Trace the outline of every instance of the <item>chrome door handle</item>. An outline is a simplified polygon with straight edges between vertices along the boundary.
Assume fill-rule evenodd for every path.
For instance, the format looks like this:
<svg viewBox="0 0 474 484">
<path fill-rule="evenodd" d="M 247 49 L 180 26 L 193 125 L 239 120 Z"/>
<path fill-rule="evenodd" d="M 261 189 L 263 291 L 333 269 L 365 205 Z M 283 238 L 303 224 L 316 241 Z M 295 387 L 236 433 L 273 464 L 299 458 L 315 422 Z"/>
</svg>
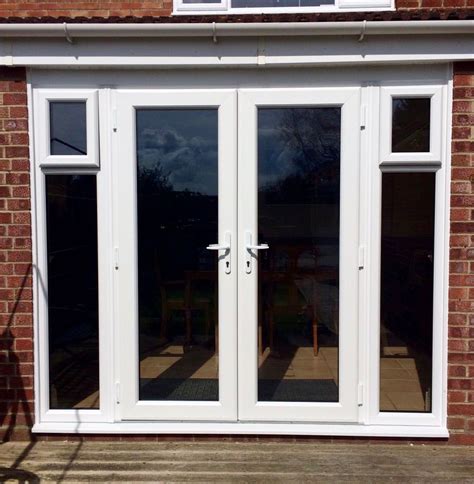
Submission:
<svg viewBox="0 0 474 484">
<path fill-rule="evenodd" d="M 246 250 L 245 259 L 245 265 L 246 273 L 249 274 L 252 272 L 253 260 L 251 260 L 255 258 L 251 251 L 254 250 L 264 250 L 269 249 L 269 245 L 264 243 L 265 244 L 260 244 L 256 245 L 252 244 L 252 233 L 248 230 L 245 235 L 245 246 Z"/>
<path fill-rule="evenodd" d="M 224 255 L 222 256 L 224 260 L 225 266 L 225 273 L 230 275 L 231 271 L 231 232 L 224 232 L 224 244 L 211 244 L 206 247 L 207 250 L 216 251 L 222 250 L 225 251 Z"/>
<path fill-rule="evenodd" d="M 219 245 L 221 244 L 211 244 L 205 248 L 208 250 L 214 251 L 223 250 L 230 250 L 230 245 L 225 244 Z"/>
<path fill-rule="evenodd" d="M 245 247 L 248 249 L 253 250 L 262 250 L 269 249 L 269 248 L 268 244 L 253 245 L 249 244 Z"/>
</svg>

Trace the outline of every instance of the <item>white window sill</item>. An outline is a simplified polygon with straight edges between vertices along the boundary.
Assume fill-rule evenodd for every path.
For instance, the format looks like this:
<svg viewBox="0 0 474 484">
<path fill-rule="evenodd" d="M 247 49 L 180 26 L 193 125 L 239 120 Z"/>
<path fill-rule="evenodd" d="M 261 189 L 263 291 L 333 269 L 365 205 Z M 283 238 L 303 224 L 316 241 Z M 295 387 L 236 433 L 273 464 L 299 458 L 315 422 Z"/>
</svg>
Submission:
<svg viewBox="0 0 474 484">
<path fill-rule="evenodd" d="M 37 423 L 32 429 L 33 433 L 82 434 L 222 434 L 257 435 L 329 436 L 338 437 L 376 437 L 399 438 L 449 438 L 449 433 L 446 427 L 370 425 L 372 426 L 357 424 L 309 424 L 236 422 L 232 423 L 182 422 L 137 422 L 101 423 Z"/>
</svg>

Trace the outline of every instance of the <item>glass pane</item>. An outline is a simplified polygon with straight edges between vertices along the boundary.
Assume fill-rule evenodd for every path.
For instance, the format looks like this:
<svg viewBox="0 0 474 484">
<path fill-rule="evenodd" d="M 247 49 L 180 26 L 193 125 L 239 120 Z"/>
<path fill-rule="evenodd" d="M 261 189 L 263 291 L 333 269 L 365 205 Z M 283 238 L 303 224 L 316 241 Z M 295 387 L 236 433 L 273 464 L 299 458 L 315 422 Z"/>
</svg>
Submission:
<svg viewBox="0 0 474 484">
<path fill-rule="evenodd" d="M 86 101 L 62 102 L 55 102 L 50 102 L 50 155 L 87 155 Z"/>
<path fill-rule="evenodd" d="M 218 293 L 217 252 L 206 250 L 206 246 L 218 241 L 218 166 L 217 109 L 139 109 L 136 115 L 138 177 L 137 181 L 139 313 L 140 359 L 140 400 L 218 400 L 218 359 L 217 355 Z"/>
<path fill-rule="evenodd" d="M 99 408 L 99 358 L 98 335 L 98 282 L 96 177 L 92 175 L 46 175 L 46 184 L 48 283 L 49 372 L 50 386 L 50 409 L 62 409 Z"/>
<path fill-rule="evenodd" d="M 271 249 L 259 252 L 259 349 L 258 396 L 260 401 L 338 402 L 339 292 L 339 235 L 341 108 L 322 107 L 318 108 L 266 108 L 258 110 L 258 208 L 259 242 L 268 243 Z"/>
<path fill-rule="evenodd" d="M 183 4 L 221 4 L 221 0 L 183 0 Z"/>
<path fill-rule="evenodd" d="M 392 152 L 430 152 L 430 98 L 393 98 L 392 103 Z"/>
<path fill-rule="evenodd" d="M 232 8 L 274 8 L 281 7 L 305 7 L 325 5 L 333 5 L 335 4 L 334 0 L 232 0 Z"/>
<path fill-rule="evenodd" d="M 435 173 L 384 173 L 382 179 L 381 297 L 380 374 L 380 411 L 431 412 L 432 377 L 433 294 L 434 203 L 435 191 Z"/>
</svg>

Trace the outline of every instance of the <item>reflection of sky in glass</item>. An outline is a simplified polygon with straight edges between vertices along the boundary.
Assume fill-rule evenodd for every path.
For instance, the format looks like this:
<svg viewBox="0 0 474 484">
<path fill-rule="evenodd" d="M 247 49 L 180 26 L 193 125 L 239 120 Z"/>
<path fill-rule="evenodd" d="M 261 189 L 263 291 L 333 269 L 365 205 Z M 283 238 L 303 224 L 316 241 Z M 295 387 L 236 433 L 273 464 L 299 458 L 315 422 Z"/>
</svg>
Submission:
<svg viewBox="0 0 474 484">
<path fill-rule="evenodd" d="M 188 191 L 208 195 L 217 195 L 218 131 L 218 115 L 216 109 L 139 109 L 137 113 L 137 144 L 138 166 L 140 171 L 159 168 L 174 191 Z"/>
<path fill-rule="evenodd" d="M 340 153 L 340 108 L 264 108 L 258 110 L 259 188 L 275 184 L 290 176 L 308 174 L 330 162 L 339 161 Z"/>
</svg>

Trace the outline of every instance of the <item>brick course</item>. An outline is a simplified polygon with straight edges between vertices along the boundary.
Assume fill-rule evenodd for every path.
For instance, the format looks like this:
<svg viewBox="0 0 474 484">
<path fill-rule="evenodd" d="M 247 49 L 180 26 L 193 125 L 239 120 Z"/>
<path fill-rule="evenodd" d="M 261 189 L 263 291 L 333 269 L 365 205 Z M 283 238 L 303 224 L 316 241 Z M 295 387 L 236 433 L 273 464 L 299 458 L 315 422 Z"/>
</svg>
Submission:
<svg viewBox="0 0 474 484">
<path fill-rule="evenodd" d="M 445 8 L 468 9 L 474 7 L 474 0 L 395 0 L 396 8 L 401 10 L 410 9 L 441 9 Z"/>
<path fill-rule="evenodd" d="M 29 162 L 27 105 L 25 72 L 23 68 L 4 68 L 0 69 L 0 439 L 25 438 L 32 423 L 33 399 L 33 332 L 31 263 L 32 259 Z"/>
<path fill-rule="evenodd" d="M 59 0 L 54 1 L 50 0 L 2 0 L 0 3 L 0 17 L 42 17 L 51 16 L 56 17 L 60 16 L 75 17 L 99 17 L 122 16 L 153 16 L 170 15 L 172 8 L 172 0 L 138 0 L 134 1 L 112 0 Z"/>
<path fill-rule="evenodd" d="M 33 421 L 33 332 L 31 262 L 32 253 L 28 147 L 28 129 L 25 69 L 0 67 L 0 440 L 27 438 Z M 450 443 L 474 444 L 474 188 L 474 62 L 455 64 L 452 143 L 451 223 L 450 252 L 448 402 L 448 426 L 451 432 Z"/>
<path fill-rule="evenodd" d="M 452 149 L 451 214 L 449 312 L 448 401 L 448 424 L 451 431 L 451 442 L 474 444 L 474 225 L 474 63 L 457 63 L 454 68 Z"/>
</svg>

